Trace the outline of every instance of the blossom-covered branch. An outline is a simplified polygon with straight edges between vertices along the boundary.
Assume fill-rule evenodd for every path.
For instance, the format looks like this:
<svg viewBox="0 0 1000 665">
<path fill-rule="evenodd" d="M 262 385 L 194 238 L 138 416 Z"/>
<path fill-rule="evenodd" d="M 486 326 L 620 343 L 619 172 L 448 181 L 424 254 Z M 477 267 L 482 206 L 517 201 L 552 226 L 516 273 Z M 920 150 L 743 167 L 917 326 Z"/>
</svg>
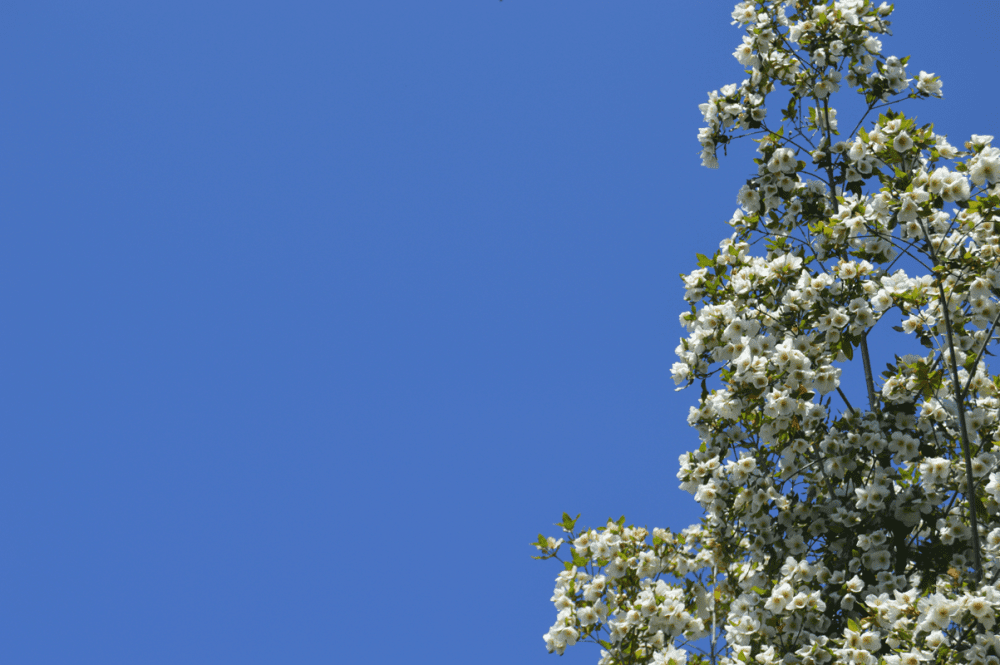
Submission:
<svg viewBox="0 0 1000 665">
<path fill-rule="evenodd" d="M 559 614 L 544 639 L 552 652 L 589 639 L 602 645 L 601 663 L 866 663 L 1000 663 L 1000 636 L 993 632 L 1000 601 L 1000 486 L 1000 378 L 987 364 L 1000 316 L 1000 154 L 991 136 L 974 135 L 958 149 L 932 127 L 902 113 L 899 102 L 942 95 L 942 81 L 930 73 L 909 74 L 908 59 L 882 55 L 893 7 L 860 0 L 740 2 L 731 17 L 746 32 L 734 53 L 748 78 L 712 93 L 700 109 L 705 126 L 698 132 L 703 165 L 717 168 L 720 147 L 747 134 L 755 135 L 759 155 L 737 201 L 728 236 L 683 279 L 689 308 L 680 318 L 685 330 L 671 374 L 679 387 L 701 387 L 687 420 L 701 439 L 699 449 L 681 455 L 678 479 L 706 511 L 703 522 L 679 533 L 626 527 L 623 519 L 598 530 L 580 530 L 565 516 L 568 544 L 540 537 L 541 558 L 559 557 L 564 545 L 572 548 L 553 598 Z M 894 355 L 873 361 L 867 341 L 875 328 L 898 335 Z M 863 100 L 858 118 L 847 123 L 833 102 L 851 93 Z M 869 408 L 849 405 L 842 382 L 864 384 Z M 783 94 L 777 115 L 765 103 Z"/>
</svg>

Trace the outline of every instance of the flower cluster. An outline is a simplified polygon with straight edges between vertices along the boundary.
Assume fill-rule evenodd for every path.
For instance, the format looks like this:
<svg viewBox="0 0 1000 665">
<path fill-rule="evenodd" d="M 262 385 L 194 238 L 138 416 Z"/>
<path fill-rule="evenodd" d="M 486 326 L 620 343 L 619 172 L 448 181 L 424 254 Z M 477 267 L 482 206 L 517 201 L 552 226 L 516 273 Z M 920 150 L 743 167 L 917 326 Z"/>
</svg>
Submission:
<svg viewBox="0 0 1000 665">
<path fill-rule="evenodd" d="M 562 572 L 558 575 L 552 600 L 557 610 L 557 620 L 544 636 L 548 651 L 561 654 L 578 641 L 607 631 L 607 637 L 598 641 L 605 648 L 600 663 L 608 665 L 630 658 L 657 663 L 682 665 L 688 661 L 684 643 L 705 637 L 711 624 L 713 600 L 702 591 L 703 586 L 684 579 L 688 576 L 706 576 L 713 563 L 712 550 L 701 547 L 701 527 L 690 527 L 678 535 L 664 529 L 655 529 L 651 535 L 646 529 L 624 525 L 624 518 L 597 529 L 574 530 L 576 520 L 564 515 L 563 527 L 569 534 L 571 549 Z M 540 536 L 535 546 L 543 553 L 538 558 L 559 558 L 564 541 Z"/>
<path fill-rule="evenodd" d="M 908 75 L 907 59 L 881 54 L 892 8 L 862 0 L 746 0 L 731 15 L 746 33 L 733 54 L 749 75 L 742 83 L 725 86 L 700 107 L 706 126 L 699 131 L 704 166 L 718 167 L 717 147 L 731 141 L 735 130 L 755 135 L 759 154 L 729 223 L 731 231 L 711 256 L 698 255 L 698 268 L 683 277 L 689 309 L 679 317 L 685 330 L 671 374 L 678 387 L 701 386 L 700 397 L 687 418 L 701 440 L 698 449 L 681 455 L 677 479 L 705 510 L 703 523 L 677 534 L 625 527 L 623 521 L 577 534 L 565 517 L 573 551 L 553 597 L 559 617 L 545 639 L 552 652 L 588 638 L 604 646 L 601 663 L 757 662 L 761 664 L 1000 663 L 1000 638 L 994 631 L 1000 604 L 1000 380 L 987 363 L 1000 319 L 1000 152 L 989 135 L 974 135 L 958 149 L 946 137 L 897 109 L 903 100 L 940 96 L 943 82 L 932 74 Z M 857 122 L 847 123 L 831 102 L 843 86 L 862 95 L 866 107 Z M 879 375 L 867 341 L 889 327 L 899 336 Z M 791 97 L 778 119 L 768 116 L 765 101 L 779 87 Z M 562 543 L 540 538 L 541 558 L 558 557 Z M 844 389 L 854 385 L 863 396 L 852 403 Z"/>
</svg>

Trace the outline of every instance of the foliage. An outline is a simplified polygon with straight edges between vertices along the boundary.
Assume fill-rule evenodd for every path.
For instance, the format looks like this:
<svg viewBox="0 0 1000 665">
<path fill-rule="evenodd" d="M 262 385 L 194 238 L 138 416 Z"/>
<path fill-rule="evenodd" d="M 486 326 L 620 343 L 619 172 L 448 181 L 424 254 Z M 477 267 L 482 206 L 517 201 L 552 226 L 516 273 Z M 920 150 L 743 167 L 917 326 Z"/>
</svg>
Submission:
<svg viewBox="0 0 1000 665">
<path fill-rule="evenodd" d="M 678 479 L 706 511 L 702 523 L 677 533 L 626 526 L 624 518 L 599 529 L 579 529 L 567 514 L 561 525 L 569 542 L 538 536 L 539 558 L 565 559 L 553 598 L 559 615 L 545 637 L 548 650 L 560 653 L 580 640 L 602 645 L 601 665 L 632 663 L 920 663 L 1000 663 L 1000 637 L 993 631 L 1000 602 L 1000 475 L 997 470 L 1000 429 L 1000 379 L 986 365 L 1000 316 L 1000 155 L 990 136 L 974 136 L 958 151 L 946 138 L 899 111 L 899 101 L 941 95 L 942 82 L 931 73 L 908 76 L 908 59 L 882 56 L 880 35 L 888 33 L 892 6 L 861 1 L 767 0 L 737 4 L 732 17 L 746 32 L 734 55 L 749 75 L 741 84 L 725 86 L 700 107 L 707 126 L 699 131 L 703 165 L 717 167 L 717 149 L 744 134 L 758 143 L 755 171 L 737 195 L 741 207 L 729 222 L 733 232 L 684 279 L 689 310 L 680 316 L 686 331 L 672 375 L 680 387 L 699 386 L 700 396 L 688 419 L 702 442 L 697 450 L 681 455 Z M 876 376 L 867 340 L 877 326 L 900 336 L 895 348 L 921 352 L 894 356 Z M 851 129 L 830 103 L 843 86 L 860 94 L 861 111 Z M 840 383 L 849 373 L 864 377 L 867 404 L 851 404 Z M 777 119 L 764 103 L 781 96 Z"/>
</svg>

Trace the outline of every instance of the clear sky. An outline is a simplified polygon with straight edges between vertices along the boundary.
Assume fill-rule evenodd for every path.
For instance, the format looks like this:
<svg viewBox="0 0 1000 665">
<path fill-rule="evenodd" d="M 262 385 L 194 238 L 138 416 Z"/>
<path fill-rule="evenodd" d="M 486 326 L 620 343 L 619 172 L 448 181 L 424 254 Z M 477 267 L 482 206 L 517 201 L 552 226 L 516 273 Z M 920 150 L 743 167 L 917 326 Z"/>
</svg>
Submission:
<svg viewBox="0 0 1000 665">
<path fill-rule="evenodd" d="M 731 54 L 742 35 L 729 21 L 732 2 L 549 0 L 63 2 L 7 0 L 0 18 L 0 340 L 0 646 L 5 664 L 554 663 L 541 638 L 556 614 L 548 600 L 558 563 L 532 561 L 528 542 L 569 510 L 593 526 L 622 513 L 635 523 L 682 528 L 700 516 L 693 499 L 676 488 L 677 455 L 696 444 L 684 421 L 695 392 L 674 393 L 669 373 L 684 305 L 677 275 L 718 245 L 750 167 L 751 147 L 731 149 L 718 172 L 699 167 L 698 106 L 709 91 L 745 77 Z M 998 134 L 997 0 L 902 1 L 885 49 L 943 77 L 945 98 L 908 107 L 959 146 L 971 133 Z M 570 649 L 560 663 L 596 663 L 596 649 Z"/>
</svg>

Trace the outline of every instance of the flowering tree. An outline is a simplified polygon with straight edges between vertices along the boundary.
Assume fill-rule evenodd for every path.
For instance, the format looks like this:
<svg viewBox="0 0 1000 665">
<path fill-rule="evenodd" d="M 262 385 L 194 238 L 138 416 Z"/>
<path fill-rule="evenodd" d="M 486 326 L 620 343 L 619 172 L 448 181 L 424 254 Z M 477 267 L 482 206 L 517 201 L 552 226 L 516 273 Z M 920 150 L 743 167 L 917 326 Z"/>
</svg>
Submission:
<svg viewBox="0 0 1000 665">
<path fill-rule="evenodd" d="M 1000 317 L 1000 153 L 991 136 L 972 136 L 959 151 L 929 124 L 920 125 L 897 109 L 901 100 L 941 96 L 942 82 L 931 73 L 910 78 L 906 58 L 885 57 L 879 36 L 888 32 L 892 7 L 863 0 L 746 0 L 731 15 L 746 33 L 734 54 L 749 78 L 713 93 L 701 108 L 707 126 L 699 131 L 704 166 L 717 167 L 717 150 L 740 134 L 754 136 L 760 153 L 731 220 L 732 233 L 684 279 L 689 309 L 680 318 L 687 331 L 672 376 L 680 386 L 700 386 L 700 396 L 687 421 L 699 434 L 700 448 L 681 455 L 678 479 L 706 511 L 702 522 L 677 533 L 626 526 L 623 519 L 598 529 L 580 529 L 568 514 L 562 521 L 566 541 L 539 536 L 540 558 L 564 561 L 555 589 L 556 622 L 544 636 L 548 650 L 560 653 L 581 640 L 602 645 L 600 663 L 860 663 L 1000 663 L 1000 635 L 994 629 L 1000 603 L 1000 475 L 997 467 L 1000 436 L 1000 379 L 986 363 Z M 872 331 L 890 327 L 899 338 L 894 347 L 915 352 L 882 359 L 886 368 L 877 375 L 867 344 Z M 851 404 L 840 382 L 854 376 L 866 397 Z M 859 109 L 849 125 L 832 104 L 842 96 L 841 110 Z"/>
</svg>

